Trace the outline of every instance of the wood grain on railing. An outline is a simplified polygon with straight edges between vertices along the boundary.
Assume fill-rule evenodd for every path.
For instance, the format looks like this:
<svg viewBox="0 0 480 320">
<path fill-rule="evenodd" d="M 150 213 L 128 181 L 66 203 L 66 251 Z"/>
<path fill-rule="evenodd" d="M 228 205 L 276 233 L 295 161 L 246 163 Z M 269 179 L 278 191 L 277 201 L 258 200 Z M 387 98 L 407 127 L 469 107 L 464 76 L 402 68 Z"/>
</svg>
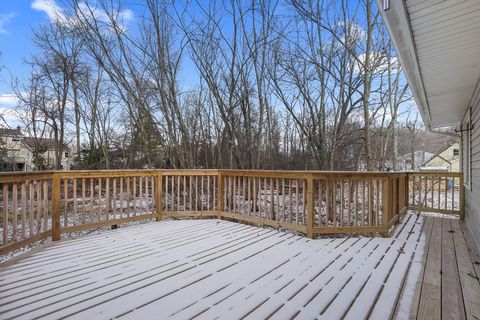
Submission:
<svg viewBox="0 0 480 320">
<path fill-rule="evenodd" d="M 449 214 L 457 214 L 463 217 L 463 176 L 461 173 L 439 172 L 417 172 L 413 173 L 409 173 L 408 187 L 411 191 L 409 195 L 409 209 L 420 211 L 425 211 Z"/>
<path fill-rule="evenodd" d="M 46 238 L 50 235 L 52 222 L 51 213 L 51 189 L 53 173 L 29 174 L 12 174 L 3 174 L 0 176 L 1 204 L 1 210 L 0 223 L 2 234 L 0 245 L 0 253 L 3 252 L 11 251 L 39 240 Z"/>
<path fill-rule="evenodd" d="M 423 173 L 287 171 L 236 170 L 103 170 L 99 171 L 74 171 L 0 174 L 0 227 L 2 231 L 0 254 L 10 251 L 48 237 L 57 240 L 63 234 L 141 220 L 186 217 L 214 217 L 235 220 L 252 224 L 292 230 L 303 233 L 310 237 L 321 234 L 366 233 L 388 235 L 394 224 L 410 209 L 446 213 L 463 214 L 463 183 L 461 173 Z"/>
</svg>

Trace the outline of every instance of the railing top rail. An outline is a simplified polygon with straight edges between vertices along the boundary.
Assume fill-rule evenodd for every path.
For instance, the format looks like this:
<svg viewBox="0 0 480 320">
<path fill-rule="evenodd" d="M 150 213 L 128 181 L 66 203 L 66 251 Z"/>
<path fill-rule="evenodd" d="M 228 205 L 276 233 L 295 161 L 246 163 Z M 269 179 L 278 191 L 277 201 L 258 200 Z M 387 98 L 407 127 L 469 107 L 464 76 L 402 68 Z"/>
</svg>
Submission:
<svg viewBox="0 0 480 320">
<path fill-rule="evenodd" d="M 0 183 L 19 183 L 24 182 L 30 180 L 51 180 L 53 177 L 53 172 L 19 172 L 17 173 L 7 173 L 9 174 L 0 173 Z"/>
<path fill-rule="evenodd" d="M 0 173 L 0 182 L 18 182 L 30 179 L 51 179 L 55 174 L 61 178 L 91 178 L 139 176 L 163 174 L 168 175 L 216 175 L 221 174 L 225 176 L 254 176 L 272 178 L 296 178 L 305 179 L 309 177 L 316 178 L 340 177 L 345 178 L 378 177 L 392 177 L 405 175 L 414 176 L 445 177 L 461 177 L 463 172 L 419 171 L 397 172 L 367 171 L 325 171 L 311 170 L 307 171 L 293 170 L 255 170 L 233 169 L 124 169 L 116 170 L 83 170 L 61 171 L 44 171 L 22 172 L 10 172 Z"/>
<path fill-rule="evenodd" d="M 413 176 L 425 176 L 444 177 L 460 177 L 464 174 L 461 172 L 455 172 L 435 171 L 410 171 L 406 174 Z"/>
</svg>

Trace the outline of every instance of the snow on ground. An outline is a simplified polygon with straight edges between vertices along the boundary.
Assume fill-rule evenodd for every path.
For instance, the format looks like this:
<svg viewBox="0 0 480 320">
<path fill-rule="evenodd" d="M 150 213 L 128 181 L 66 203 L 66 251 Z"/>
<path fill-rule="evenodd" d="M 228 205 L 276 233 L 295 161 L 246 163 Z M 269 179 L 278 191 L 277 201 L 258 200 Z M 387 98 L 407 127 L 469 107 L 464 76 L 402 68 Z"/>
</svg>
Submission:
<svg viewBox="0 0 480 320">
<path fill-rule="evenodd" d="M 363 319 L 371 312 L 372 317 L 378 319 L 388 318 L 395 309 L 403 279 L 408 283 L 415 283 L 415 272 L 408 272 L 411 259 L 420 259 L 423 254 L 421 229 L 425 218 L 421 215 L 407 215 L 403 223 L 392 238 L 357 237 L 310 239 L 268 228 L 261 228 L 220 220 L 171 220 L 133 226 L 84 236 L 74 240 L 61 241 L 46 248 L 21 257 L 12 264 L 0 265 L 0 319 L 50 319 L 68 317 L 72 319 L 101 319 L 120 318 L 127 319 L 164 318 L 179 319 L 197 317 L 201 319 L 235 319 L 239 318 L 260 319 L 271 317 L 277 319 L 289 319 L 295 316 L 304 319 L 318 318 L 323 319 Z M 408 309 L 408 299 L 402 298 L 402 308 Z"/>
</svg>

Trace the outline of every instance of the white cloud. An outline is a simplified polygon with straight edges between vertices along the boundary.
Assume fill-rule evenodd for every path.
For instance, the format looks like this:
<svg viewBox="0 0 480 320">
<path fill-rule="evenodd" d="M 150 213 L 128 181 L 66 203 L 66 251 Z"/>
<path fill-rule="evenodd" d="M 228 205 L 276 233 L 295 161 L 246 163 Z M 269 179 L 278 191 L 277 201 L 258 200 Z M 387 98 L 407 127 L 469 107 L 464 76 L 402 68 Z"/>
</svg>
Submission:
<svg viewBox="0 0 480 320">
<path fill-rule="evenodd" d="M 14 13 L 10 13 L 6 14 L 0 14 L 0 34 L 8 34 L 8 31 L 6 30 L 6 26 L 10 21 L 10 20 L 16 16 L 16 14 Z"/>
<path fill-rule="evenodd" d="M 11 107 L 15 107 L 18 102 L 18 100 L 17 96 L 13 93 L 10 93 L 6 94 L 0 94 L 0 107 L 2 108 Z"/>
<path fill-rule="evenodd" d="M 17 108 L 18 100 L 17 96 L 13 93 L 6 94 L 0 94 L 0 115 L 7 124 L 11 126 L 19 125 L 19 114 Z"/>
<path fill-rule="evenodd" d="M 68 16 L 63 8 L 57 4 L 55 0 L 34 0 L 31 5 L 32 9 L 46 13 L 49 19 L 54 22 L 59 22 L 63 24 L 68 24 L 71 17 Z M 86 19 L 90 19 L 94 17 L 96 19 L 103 22 L 108 23 L 109 21 L 108 15 L 106 11 L 102 9 L 93 7 L 92 5 L 88 5 L 84 2 L 79 2 L 78 7 Z M 121 26 L 124 27 L 126 23 L 134 19 L 134 12 L 129 9 L 124 9 L 116 13 L 118 14 L 117 18 Z"/>
<path fill-rule="evenodd" d="M 373 52 L 373 50 L 370 54 L 370 63 L 376 63 L 374 73 L 386 72 L 389 67 L 388 59 L 383 52 Z M 363 69 L 362 64 L 365 64 L 366 55 L 364 52 L 357 57 L 358 60 L 354 60 L 354 67 L 353 72 L 356 73 L 361 72 Z M 390 59 L 390 71 L 393 73 L 397 73 L 400 67 L 399 62 L 397 57 L 393 56 Z"/>
<path fill-rule="evenodd" d="M 62 8 L 56 4 L 55 0 L 34 0 L 31 5 L 32 9 L 46 13 L 48 17 L 51 21 L 65 21 L 66 17 L 64 12 Z"/>
</svg>

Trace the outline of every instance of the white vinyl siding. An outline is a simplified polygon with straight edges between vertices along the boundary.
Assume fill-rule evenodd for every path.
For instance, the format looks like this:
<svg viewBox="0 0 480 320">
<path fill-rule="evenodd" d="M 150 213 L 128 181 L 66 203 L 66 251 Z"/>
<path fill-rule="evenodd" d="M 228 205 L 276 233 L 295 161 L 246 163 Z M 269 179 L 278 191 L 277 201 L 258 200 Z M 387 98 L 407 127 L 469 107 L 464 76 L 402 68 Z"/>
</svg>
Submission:
<svg viewBox="0 0 480 320">
<path fill-rule="evenodd" d="M 463 164 L 465 192 L 465 219 L 473 237 L 478 246 L 480 246 L 480 87 L 477 87 L 476 93 L 472 98 L 469 108 L 462 123 L 462 129 L 467 130 L 463 132 L 462 136 L 463 156 Z"/>
</svg>

